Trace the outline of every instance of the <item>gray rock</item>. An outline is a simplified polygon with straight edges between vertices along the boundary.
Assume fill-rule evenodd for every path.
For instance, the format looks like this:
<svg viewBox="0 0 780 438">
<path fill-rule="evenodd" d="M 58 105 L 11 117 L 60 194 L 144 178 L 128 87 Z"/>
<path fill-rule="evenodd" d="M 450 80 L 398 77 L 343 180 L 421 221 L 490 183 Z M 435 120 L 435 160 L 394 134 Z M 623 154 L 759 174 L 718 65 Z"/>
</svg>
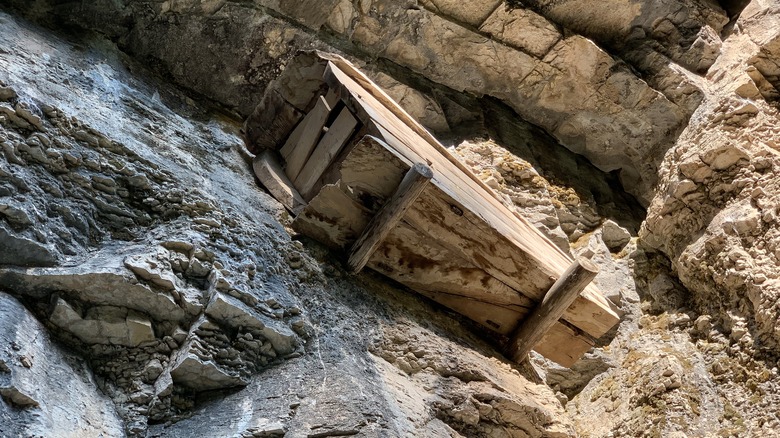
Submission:
<svg viewBox="0 0 780 438">
<path fill-rule="evenodd" d="M 46 246 L 29 238 L 18 235 L 16 232 L 6 228 L 4 224 L 0 223 L 0 245 L 3 249 L 0 253 L 0 265 L 31 266 L 54 266 L 57 262 L 57 258 L 54 252 Z"/>
<path fill-rule="evenodd" d="M 239 300 L 216 292 L 206 309 L 206 315 L 232 328 L 247 327 L 258 331 L 271 342 L 275 351 L 281 355 L 292 353 L 295 349 L 297 336 L 290 328 L 276 320 L 269 318 L 254 310 Z"/>
<path fill-rule="evenodd" d="M 63 299 L 58 298 L 50 316 L 50 321 L 59 328 L 71 333 L 87 344 L 107 344 L 134 347 L 155 339 L 151 321 L 137 313 L 129 312 L 125 309 L 110 307 L 99 307 L 90 309 L 84 318 Z"/>
<path fill-rule="evenodd" d="M 618 224 L 611 220 L 607 220 L 602 225 L 602 238 L 604 242 L 610 250 L 617 250 L 622 248 L 631 240 L 631 235 L 628 230 L 619 226 Z"/>
<path fill-rule="evenodd" d="M 109 306 L 126 308 L 143 312 L 160 321 L 182 321 L 186 313 L 175 301 L 171 295 L 153 290 L 144 284 L 139 284 L 135 277 L 122 264 L 124 254 L 113 254 L 109 251 L 98 254 L 76 267 L 60 268 L 43 268 L 23 270 L 19 269 L 0 269 L 0 286 L 11 288 L 18 293 L 40 298 L 56 291 L 73 298 L 97 306 Z"/>
<path fill-rule="evenodd" d="M 122 424 L 110 400 L 99 391 L 86 363 L 63 350 L 59 345 L 52 342 L 45 328 L 15 299 L 0 291 L 0 345 L 7 346 L 0 351 L 0 358 L 9 370 L 0 375 L 0 395 L 5 402 L 0 402 L 0 415 L 3 434 L 9 436 L 50 436 L 54 433 L 62 435 L 95 436 L 111 436 L 122 435 Z"/>
</svg>

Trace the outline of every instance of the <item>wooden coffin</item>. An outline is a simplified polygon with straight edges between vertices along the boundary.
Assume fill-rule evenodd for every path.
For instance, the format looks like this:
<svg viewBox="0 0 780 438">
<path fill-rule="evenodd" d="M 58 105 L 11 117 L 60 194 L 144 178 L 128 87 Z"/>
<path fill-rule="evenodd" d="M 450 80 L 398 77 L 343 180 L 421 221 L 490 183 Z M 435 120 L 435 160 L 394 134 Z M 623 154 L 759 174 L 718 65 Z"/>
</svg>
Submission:
<svg viewBox="0 0 780 438">
<path fill-rule="evenodd" d="M 504 205 L 495 193 L 453 156 L 438 141 L 347 60 L 337 55 L 317 53 L 313 62 L 310 57 L 304 63 L 310 76 L 322 75 L 320 85 L 308 79 L 310 100 L 303 106 L 306 96 L 289 96 L 294 87 L 278 85 L 291 81 L 284 78 L 267 92 L 279 94 L 290 108 L 273 108 L 284 114 L 301 113 L 294 123 L 289 122 L 283 138 L 265 138 L 248 146 L 258 154 L 255 164 L 256 175 L 271 193 L 295 214 L 293 228 L 333 248 L 349 253 L 379 213 L 386 220 L 387 201 L 395 202 L 399 186 L 415 164 L 425 165 L 433 171 L 429 184 L 420 184 L 414 197 L 389 221 L 382 222 L 382 234 L 363 257 L 367 266 L 464 315 L 503 337 L 513 334 L 573 261 L 525 219 Z M 563 366 L 570 366 L 620 320 L 615 308 L 591 283 L 573 301 L 533 349 Z M 260 143 L 275 145 L 279 152 L 257 150 Z M 300 71 L 289 76 L 300 79 Z M 289 102 L 300 101 L 295 109 Z"/>
</svg>

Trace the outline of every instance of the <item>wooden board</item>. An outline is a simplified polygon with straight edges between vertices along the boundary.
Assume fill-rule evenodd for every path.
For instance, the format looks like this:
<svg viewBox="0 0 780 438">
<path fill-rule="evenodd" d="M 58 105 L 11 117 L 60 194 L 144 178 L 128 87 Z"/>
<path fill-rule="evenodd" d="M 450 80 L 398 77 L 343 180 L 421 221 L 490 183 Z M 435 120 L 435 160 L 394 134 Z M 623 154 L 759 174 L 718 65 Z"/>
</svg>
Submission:
<svg viewBox="0 0 780 438">
<path fill-rule="evenodd" d="M 294 180 L 294 184 L 301 194 L 306 198 L 310 198 L 310 192 L 322 175 L 325 170 L 329 167 L 333 160 L 352 135 L 357 125 L 357 121 L 348 109 L 344 107 L 326 133 L 319 142 L 301 171 Z"/>
<path fill-rule="evenodd" d="M 284 172 L 276 157 L 276 153 L 270 150 L 265 150 L 253 159 L 253 170 L 258 179 L 274 197 L 281 203 L 291 212 L 297 214 L 306 204 Z"/>
<path fill-rule="evenodd" d="M 322 135 L 323 129 L 330 114 L 332 107 L 328 104 L 323 96 L 319 96 L 313 109 L 305 116 L 292 133 L 281 150 L 281 154 L 285 159 L 287 164 L 285 170 L 289 179 L 295 181 L 317 145 Z"/>
<path fill-rule="evenodd" d="M 519 318 L 524 316 L 536 303 L 497 280 L 465 259 L 459 257 L 440 245 L 425 234 L 407 224 L 402 222 L 391 232 L 380 247 L 370 259 L 368 266 L 415 290 L 441 293 L 453 298 L 460 297 L 501 307 L 513 312 L 514 318 L 510 324 L 502 324 L 498 327 L 488 323 L 490 328 L 502 334 L 507 334 L 514 328 Z"/>
<path fill-rule="evenodd" d="M 318 241 L 331 248 L 342 250 L 349 247 L 361 233 L 372 217 L 371 213 L 358 202 L 354 200 L 335 185 L 325 185 L 294 220 L 292 225 L 293 229 Z"/>
</svg>

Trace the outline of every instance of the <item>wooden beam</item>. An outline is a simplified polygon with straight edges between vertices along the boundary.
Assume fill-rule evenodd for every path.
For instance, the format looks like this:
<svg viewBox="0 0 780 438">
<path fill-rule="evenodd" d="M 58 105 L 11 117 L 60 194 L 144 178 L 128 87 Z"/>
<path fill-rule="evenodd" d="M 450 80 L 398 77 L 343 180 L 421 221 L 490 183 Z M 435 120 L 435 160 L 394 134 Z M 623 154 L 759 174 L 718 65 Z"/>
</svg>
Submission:
<svg viewBox="0 0 780 438">
<path fill-rule="evenodd" d="M 526 356 L 543 337 L 552 326 L 559 320 L 566 310 L 598 273 L 598 267 L 585 258 L 577 258 L 553 285 L 547 293 L 542 301 L 520 325 L 516 331 L 510 336 L 505 352 L 506 356 L 516 362 L 523 360 Z"/>
<path fill-rule="evenodd" d="M 395 192 L 377 214 L 351 248 L 348 263 L 349 270 L 353 272 L 359 272 L 365 265 L 378 246 L 403 217 L 406 212 L 425 188 L 433 176 L 433 171 L 426 165 L 417 162 L 406 174 Z"/>
<path fill-rule="evenodd" d="M 319 179 L 345 144 L 349 139 L 357 126 L 357 121 L 346 107 L 344 107 L 312 153 L 305 165 L 298 175 L 294 179 L 294 184 L 305 199 L 310 199 L 312 190 Z M 324 97 L 322 101 L 325 105 Z"/>
<path fill-rule="evenodd" d="M 277 159 L 275 153 L 269 150 L 265 150 L 253 159 L 253 170 L 258 179 L 272 195 L 276 199 L 286 207 L 290 211 L 297 214 L 306 203 L 295 188 L 292 183 L 287 177 Z"/>
<path fill-rule="evenodd" d="M 281 151 L 286 161 L 286 166 L 285 170 L 288 177 L 293 181 L 297 178 L 313 151 L 319 140 L 332 109 L 323 96 L 319 96 L 315 105 L 289 137 Z"/>
<path fill-rule="evenodd" d="M 325 95 L 325 101 L 331 108 L 335 108 L 336 104 L 340 101 L 340 91 L 338 88 L 330 87 Z"/>
</svg>

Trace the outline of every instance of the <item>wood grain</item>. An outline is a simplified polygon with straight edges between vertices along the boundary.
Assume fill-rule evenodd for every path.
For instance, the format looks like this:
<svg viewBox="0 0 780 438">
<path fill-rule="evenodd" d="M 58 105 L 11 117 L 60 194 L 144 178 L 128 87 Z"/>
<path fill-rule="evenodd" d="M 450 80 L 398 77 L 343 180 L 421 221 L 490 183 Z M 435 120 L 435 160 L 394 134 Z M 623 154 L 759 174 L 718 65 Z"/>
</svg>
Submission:
<svg viewBox="0 0 780 438">
<path fill-rule="evenodd" d="M 378 246 L 403 217 L 433 177 L 433 173 L 427 165 L 417 163 L 409 169 L 395 192 L 387 201 L 372 220 L 351 248 L 347 264 L 349 270 L 354 273 L 359 272 L 365 265 Z"/>
<path fill-rule="evenodd" d="M 348 108 L 344 107 L 309 157 L 303 168 L 294 180 L 294 184 L 305 199 L 311 198 L 310 192 L 324 172 L 330 165 L 341 149 L 350 138 L 357 125 L 357 121 L 351 113 Z M 324 104 L 324 97 L 322 100 Z"/>
<path fill-rule="evenodd" d="M 592 280 L 598 274 L 598 268 L 588 260 L 583 258 L 577 258 L 553 285 L 547 293 L 544 298 L 515 331 L 511 335 L 505 350 L 505 355 L 516 362 L 520 362 L 544 336 L 552 326 L 556 323 L 579 294 Z"/>
<path fill-rule="evenodd" d="M 286 173 L 290 180 L 295 181 L 320 140 L 325 124 L 331 112 L 331 107 L 327 102 L 323 96 L 319 96 L 313 108 L 298 125 L 282 148 L 281 152 L 286 161 Z"/>
<path fill-rule="evenodd" d="M 292 213 L 296 214 L 307 204 L 300 195 L 284 172 L 276 156 L 276 153 L 270 150 L 265 150 L 253 159 L 253 170 L 258 179 L 274 197 Z"/>
</svg>

